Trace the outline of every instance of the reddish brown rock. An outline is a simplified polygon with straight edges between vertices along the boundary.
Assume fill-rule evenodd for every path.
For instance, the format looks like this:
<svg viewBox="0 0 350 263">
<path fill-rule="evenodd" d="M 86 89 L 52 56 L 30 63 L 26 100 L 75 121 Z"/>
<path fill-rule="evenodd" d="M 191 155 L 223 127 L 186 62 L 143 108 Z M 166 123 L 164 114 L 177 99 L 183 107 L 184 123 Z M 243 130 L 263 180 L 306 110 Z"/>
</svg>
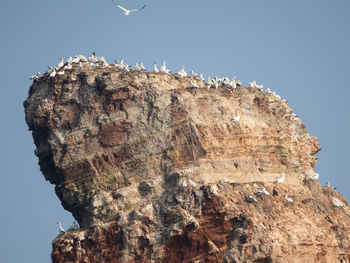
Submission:
<svg viewBox="0 0 350 263">
<path fill-rule="evenodd" d="M 126 73 L 111 66 L 104 68 L 92 68 L 86 64 L 82 70 L 75 66 L 65 74 L 51 78 L 45 76 L 34 82 L 25 103 L 26 119 L 33 136 L 40 167 L 46 179 L 56 185 L 56 192 L 65 208 L 70 211 L 80 224 L 81 229 L 68 231 L 58 236 L 53 242 L 52 262 L 297 262 L 349 262 L 349 208 L 345 199 L 330 187 L 322 187 L 317 180 L 312 180 L 317 158 L 313 155 L 320 150 L 317 138 L 310 136 L 305 126 L 295 115 L 286 102 L 258 89 L 240 87 L 232 92 L 227 88 L 206 89 L 203 82 L 198 81 L 199 89 L 191 88 L 191 78 L 145 72 Z M 279 184 L 274 182 L 285 173 L 285 182 Z M 333 205 L 334 197 L 344 205 L 338 208 Z M 242 116 L 239 122 L 232 121 L 237 112 Z M 264 186 L 270 195 L 258 193 Z M 257 200 L 248 203 L 248 195 Z M 286 201 L 289 196 L 294 202 Z"/>
</svg>

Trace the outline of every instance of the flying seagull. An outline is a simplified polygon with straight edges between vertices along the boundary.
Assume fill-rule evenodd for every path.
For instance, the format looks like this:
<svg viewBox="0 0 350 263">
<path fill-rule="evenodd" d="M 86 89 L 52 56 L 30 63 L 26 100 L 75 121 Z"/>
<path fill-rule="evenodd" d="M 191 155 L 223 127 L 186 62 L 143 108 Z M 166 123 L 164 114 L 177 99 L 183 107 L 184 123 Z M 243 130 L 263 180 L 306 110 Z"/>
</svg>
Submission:
<svg viewBox="0 0 350 263">
<path fill-rule="evenodd" d="M 124 15 L 126 15 L 126 16 L 130 14 L 132 12 L 140 11 L 141 10 L 145 8 L 146 6 L 145 4 L 143 7 L 136 9 L 132 9 L 130 10 L 123 7 L 115 2 L 115 0 L 112 0 L 114 4 L 116 4 L 118 8 L 122 9 L 124 11 Z"/>
</svg>

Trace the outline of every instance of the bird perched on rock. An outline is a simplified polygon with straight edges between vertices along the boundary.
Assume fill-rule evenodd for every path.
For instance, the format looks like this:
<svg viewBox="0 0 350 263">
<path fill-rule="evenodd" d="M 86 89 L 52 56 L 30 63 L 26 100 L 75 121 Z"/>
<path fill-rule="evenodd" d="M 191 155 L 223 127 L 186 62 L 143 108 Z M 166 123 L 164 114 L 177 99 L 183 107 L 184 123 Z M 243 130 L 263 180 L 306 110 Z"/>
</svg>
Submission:
<svg viewBox="0 0 350 263">
<path fill-rule="evenodd" d="M 135 71 L 141 71 L 142 69 L 139 65 L 138 63 L 135 63 L 134 67 Z"/>
<path fill-rule="evenodd" d="M 60 233 L 64 233 L 65 231 L 63 227 L 62 226 L 61 222 L 59 221 L 56 223 L 59 225 L 59 229 Z"/>
<path fill-rule="evenodd" d="M 264 186 L 262 189 L 258 188 L 256 189 L 256 193 L 259 194 L 268 195 L 269 197 L 270 194 L 265 188 Z"/>
<path fill-rule="evenodd" d="M 192 77 L 197 78 L 199 75 L 192 70 L 191 69 L 190 73 Z"/>
<path fill-rule="evenodd" d="M 161 67 L 160 66 L 160 71 L 161 73 L 170 74 L 171 73 L 169 69 L 166 68 L 166 64 L 164 60 L 163 63 Z"/>
<path fill-rule="evenodd" d="M 144 67 L 143 62 L 139 62 L 141 63 L 139 64 L 141 69 L 144 70 L 146 70 L 145 65 Z"/>
<path fill-rule="evenodd" d="M 159 71 L 157 67 L 156 61 L 154 64 L 153 71 L 154 72 L 158 73 Z"/>
<path fill-rule="evenodd" d="M 182 184 L 182 187 L 185 188 L 187 187 L 187 184 L 185 180 L 184 180 Z"/>
<path fill-rule="evenodd" d="M 239 122 L 240 118 L 240 113 L 239 110 L 236 116 L 234 116 L 233 121 L 235 122 Z"/>
<path fill-rule="evenodd" d="M 192 187 L 196 187 L 196 183 L 190 179 L 188 179 L 189 185 Z"/>
<path fill-rule="evenodd" d="M 245 198 L 247 202 L 252 203 L 257 203 L 257 201 L 254 197 L 250 195 L 246 195 Z"/>
<path fill-rule="evenodd" d="M 191 81 L 191 88 L 199 88 L 198 84 L 194 81 Z"/>
<path fill-rule="evenodd" d="M 273 194 L 274 196 L 278 196 L 278 193 L 276 187 L 274 187 L 273 190 Z"/>
<path fill-rule="evenodd" d="M 204 79 L 202 72 L 200 75 L 200 79 L 201 81 L 205 81 L 205 77 Z"/>
<path fill-rule="evenodd" d="M 333 206 L 338 207 L 343 207 L 344 205 L 340 200 L 336 198 L 332 198 L 332 202 Z"/>
<path fill-rule="evenodd" d="M 310 178 L 310 180 L 317 180 L 319 178 L 319 174 L 318 173 L 314 173 Z"/>
<path fill-rule="evenodd" d="M 285 173 L 283 172 L 281 177 L 278 179 L 277 179 L 276 183 L 283 183 L 285 179 Z"/>
<path fill-rule="evenodd" d="M 285 200 L 286 198 L 287 202 L 293 203 L 295 201 L 287 195 L 285 195 Z"/>
<path fill-rule="evenodd" d="M 186 77 L 187 75 L 186 71 L 184 70 L 184 66 L 181 66 L 181 68 L 179 72 L 177 74 L 181 76 L 182 77 Z"/>
</svg>

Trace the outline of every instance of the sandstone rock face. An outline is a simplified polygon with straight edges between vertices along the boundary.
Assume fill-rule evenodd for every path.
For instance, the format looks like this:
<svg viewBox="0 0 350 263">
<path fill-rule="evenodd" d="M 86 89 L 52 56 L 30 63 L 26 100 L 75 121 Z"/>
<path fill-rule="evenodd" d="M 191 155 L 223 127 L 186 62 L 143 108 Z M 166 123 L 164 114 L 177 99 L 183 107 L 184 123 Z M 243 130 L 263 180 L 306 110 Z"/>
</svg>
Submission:
<svg viewBox="0 0 350 263">
<path fill-rule="evenodd" d="M 350 262 L 349 235 L 350 211 L 346 201 L 332 187 L 322 187 L 317 180 L 312 180 L 317 158 L 313 155 L 320 150 L 317 138 L 310 136 L 305 126 L 284 101 L 259 89 L 239 87 L 231 92 L 228 88 L 206 89 L 202 81 L 197 81 L 200 88 L 191 88 L 191 78 L 147 72 L 124 72 L 112 66 L 93 68 L 87 65 L 81 69 L 75 66 L 65 74 L 52 78 L 45 76 L 34 82 L 25 103 L 26 122 L 32 132 L 40 167 L 46 179 L 56 186 L 55 190 L 63 205 L 79 222 L 81 229 L 68 231 L 58 236 L 53 242 L 52 262 L 291 262 Z M 331 203 L 335 197 L 343 204 L 337 208 Z M 284 183 L 275 183 L 283 174 L 285 179 Z M 241 117 L 239 121 L 232 121 L 237 112 Z M 257 200 L 249 203 L 249 195 Z M 269 195 L 260 192 L 265 187 Z"/>
</svg>

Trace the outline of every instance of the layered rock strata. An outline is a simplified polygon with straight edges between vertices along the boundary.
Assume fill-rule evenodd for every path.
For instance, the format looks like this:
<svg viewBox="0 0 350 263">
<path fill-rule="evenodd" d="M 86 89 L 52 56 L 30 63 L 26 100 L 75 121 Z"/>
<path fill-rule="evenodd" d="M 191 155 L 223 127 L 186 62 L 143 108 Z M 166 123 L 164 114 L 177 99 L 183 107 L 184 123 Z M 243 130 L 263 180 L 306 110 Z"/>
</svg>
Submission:
<svg viewBox="0 0 350 263">
<path fill-rule="evenodd" d="M 25 103 L 26 121 L 33 135 L 40 167 L 46 179 L 56 185 L 55 190 L 63 205 L 79 222 L 81 229 L 69 231 L 58 236 L 53 242 L 52 262 L 285 262 L 348 262 L 350 258 L 349 241 L 349 210 L 345 199 L 329 187 L 322 187 L 315 178 L 316 153 L 320 150 L 317 138 L 310 136 L 305 126 L 289 107 L 287 102 L 259 89 L 239 87 L 232 91 L 227 88 L 207 89 L 202 81 L 197 81 L 200 88 L 191 88 L 193 78 L 146 72 L 126 72 L 111 66 L 94 68 L 87 65 L 80 69 L 75 65 L 65 74 L 52 78 L 45 76 L 34 82 Z M 333 207 L 333 198 L 340 200 L 342 207 Z M 283 174 L 285 178 L 284 183 L 275 183 Z M 260 193 L 264 187 L 271 195 Z M 232 120 L 239 113 L 241 117 L 239 121 Z"/>
</svg>

